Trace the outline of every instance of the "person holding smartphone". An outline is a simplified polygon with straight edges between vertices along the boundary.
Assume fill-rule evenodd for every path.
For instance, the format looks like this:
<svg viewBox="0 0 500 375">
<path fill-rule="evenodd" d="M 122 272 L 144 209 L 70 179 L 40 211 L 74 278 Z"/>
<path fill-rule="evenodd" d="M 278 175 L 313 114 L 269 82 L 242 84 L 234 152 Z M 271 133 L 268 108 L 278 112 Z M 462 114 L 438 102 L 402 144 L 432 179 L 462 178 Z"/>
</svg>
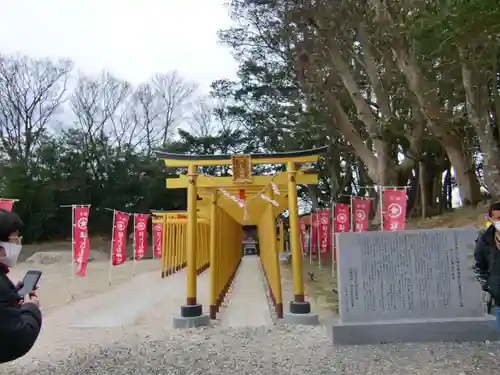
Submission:
<svg viewBox="0 0 500 375">
<path fill-rule="evenodd" d="M 0 363 L 12 361 L 25 355 L 32 348 L 38 337 L 42 323 L 42 317 L 39 300 L 34 291 L 25 297 L 19 295 L 21 283 L 14 285 L 8 276 L 10 268 L 16 265 L 22 247 L 20 233 L 24 225 L 22 221 L 17 214 L 0 209 Z"/>
</svg>

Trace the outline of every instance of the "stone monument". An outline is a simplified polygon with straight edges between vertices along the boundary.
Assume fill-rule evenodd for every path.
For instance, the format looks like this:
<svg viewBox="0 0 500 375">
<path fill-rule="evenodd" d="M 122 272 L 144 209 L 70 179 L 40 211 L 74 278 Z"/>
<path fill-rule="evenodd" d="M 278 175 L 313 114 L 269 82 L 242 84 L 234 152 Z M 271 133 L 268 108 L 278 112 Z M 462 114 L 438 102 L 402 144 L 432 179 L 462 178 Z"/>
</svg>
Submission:
<svg viewBox="0 0 500 375">
<path fill-rule="evenodd" d="M 477 232 L 474 228 L 459 228 L 457 229 L 413 230 L 393 232 L 340 233 L 336 235 L 338 291 L 339 297 L 339 319 L 333 325 L 333 343 L 338 344 L 376 344 L 392 342 L 471 341 L 486 340 L 500 340 L 500 333 L 492 316 L 485 314 L 480 286 L 472 276 L 470 254 L 473 254 Z"/>
</svg>

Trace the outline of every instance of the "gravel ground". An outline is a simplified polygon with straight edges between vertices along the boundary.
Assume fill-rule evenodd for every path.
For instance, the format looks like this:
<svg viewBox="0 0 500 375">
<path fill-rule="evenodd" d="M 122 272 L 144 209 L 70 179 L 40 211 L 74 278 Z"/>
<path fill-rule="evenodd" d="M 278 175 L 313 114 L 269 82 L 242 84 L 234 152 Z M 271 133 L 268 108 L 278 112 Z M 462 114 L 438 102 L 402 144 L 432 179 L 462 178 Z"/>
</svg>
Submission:
<svg viewBox="0 0 500 375">
<path fill-rule="evenodd" d="M 28 357 L 0 369 L 0 374 L 18 375 L 47 374 L 69 375 L 84 374 L 114 374 L 118 375 L 133 374 L 219 374 L 288 375 L 309 374 L 313 375 L 334 374 L 427 375 L 432 374 L 448 375 L 500 374 L 500 343 L 407 344 L 354 347 L 340 347 L 334 349 L 323 327 L 296 327 L 279 325 L 274 327 L 264 327 L 255 329 L 231 329 L 207 328 L 198 330 L 161 332 L 146 334 L 129 333 L 123 330 L 120 339 L 94 345 L 69 354 L 55 353 L 43 361 Z"/>
<path fill-rule="evenodd" d="M 308 327 L 278 325 L 257 328 L 235 329 L 223 329 L 216 323 L 213 327 L 195 330 L 172 330 L 171 319 L 184 297 L 183 278 L 181 274 L 172 276 L 171 281 L 178 280 L 180 284 L 167 284 L 167 279 L 158 284 L 156 271 L 137 276 L 128 283 L 110 288 L 105 293 L 73 303 L 52 313 L 45 319 L 43 331 L 36 345 L 28 355 L 10 364 L 0 365 L 0 375 L 73 375 L 114 374 L 118 375 L 137 374 L 206 374 L 231 375 L 235 374 L 270 375 L 328 374 L 399 375 L 479 375 L 500 374 L 500 342 L 488 343 L 408 344 L 334 348 L 324 327 Z M 123 300 L 135 303 L 133 297 L 145 284 L 150 288 L 171 288 L 170 297 L 141 314 L 139 319 L 121 328 L 102 328 L 80 329 L 69 327 L 77 316 L 86 316 L 97 309 Z M 200 296 L 208 295 L 207 284 L 201 274 L 199 284 Z M 201 302 L 205 306 L 209 303 L 201 298 Z"/>
</svg>

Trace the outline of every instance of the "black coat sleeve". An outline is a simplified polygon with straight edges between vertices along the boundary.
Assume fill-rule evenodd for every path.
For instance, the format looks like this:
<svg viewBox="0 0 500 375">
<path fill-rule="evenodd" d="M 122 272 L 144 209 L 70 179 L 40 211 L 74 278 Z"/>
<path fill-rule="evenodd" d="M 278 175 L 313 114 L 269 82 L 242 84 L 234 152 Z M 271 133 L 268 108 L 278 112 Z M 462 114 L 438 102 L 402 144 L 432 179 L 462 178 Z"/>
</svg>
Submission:
<svg viewBox="0 0 500 375">
<path fill-rule="evenodd" d="M 29 303 L 20 306 L 8 298 L 2 298 L 0 306 L 0 349 L 0 363 L 8 362 L 23 356 L 32 348 L 40 332 L 42 323 L 42 314 L 38 307 Z M 10 297 L 16 298 L 16 295 Z"/>
<path fill-rule="evenodd" d="M 488 289 L 489 265 L 489 261 L 488 257 L 489 249 L 482 241 L 477 241 L 474 253 L 473 272 L 474 275 L 481 285 L 484 291 Z"/>
</svg>

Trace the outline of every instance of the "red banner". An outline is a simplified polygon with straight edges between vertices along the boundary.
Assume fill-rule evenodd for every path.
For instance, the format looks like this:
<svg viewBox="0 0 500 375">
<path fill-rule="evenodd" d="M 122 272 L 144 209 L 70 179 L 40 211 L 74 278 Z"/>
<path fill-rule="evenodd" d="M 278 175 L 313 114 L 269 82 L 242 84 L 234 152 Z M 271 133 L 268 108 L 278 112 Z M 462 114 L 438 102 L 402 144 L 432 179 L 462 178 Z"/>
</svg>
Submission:
<svg viewBox="0 0 500 375">
<path fill-rule="evenodd" d="M 153 237 L 153 253 L 155 258 L 160 258 L 161 260 L 162 254 L 163 245 L 164 237 L 164 225 L 161 223 L 154 223 L 152 227 Z"/>
<path fill-rule="evenodd" d="M 350 230 L 350 209 L 349 205 L 343 204 L 335 204 L 334 209 L 334 233 L 349 232 Z"/>
<path fill-rule="evenodd" d="M 147 249 L 147 231 L 148 215 L 134 215 L 135 240 L 135 261 L 141 260 L 144 256 Z"/>
<path fill-rule="evenodd" d="M 384 231 L 403 231 L 405 228 L 406 204 L 406 189 L 395 190 L 389 189 L 384 189 L 383 192 L 383 225 Z"/>
<path fill-rule="evenodd" d="M 306 227 L 305 218 L 300 218 L 299 221 L 299 226 L 301 239 L 302 251 L 303 255 L 305 253 L 307 249 L 306 248 L 307 244 L 306 243 Z"/>
<path fill-rule="evenodd" d="M 14 200 L 0 199 L 0 209 L 10 212 L 12 211 L 14 203 Z"/>
<path fill-rule="evenodd" d="M 369 199 L 356 198 L 352 200 L 353 210 L 354 232 L 366 232 L 368 229 L 369 221 L 370 203 Z"/>
<path fill-rule="evenodd" d="M 115 211 L 114 216 L 113 240 L 112 247 L 112 265 L 117 266 L 123 264 L 126 260 L 126 244 L 127 236 L 126 236 L 129 219 L 129 214 Z"/>
<path fill-rule="evenodd" d="M 320 254 L 325 254 L 329 253 L 331 246 L 331 241 L 330 210 L 322 210 L 318 212 L 319 218 L 319 242 Z"/>
<path fill-rule="evenodd" d="M 90 207 L 74 206 L 73 211 L 73 260 L 76 265 L 75 275 L 83 277 L 87 274 L 86 273 L 90 251 L 90 242 L 88 236 L 88 216 L 89 218 Z"/>
</svg>

